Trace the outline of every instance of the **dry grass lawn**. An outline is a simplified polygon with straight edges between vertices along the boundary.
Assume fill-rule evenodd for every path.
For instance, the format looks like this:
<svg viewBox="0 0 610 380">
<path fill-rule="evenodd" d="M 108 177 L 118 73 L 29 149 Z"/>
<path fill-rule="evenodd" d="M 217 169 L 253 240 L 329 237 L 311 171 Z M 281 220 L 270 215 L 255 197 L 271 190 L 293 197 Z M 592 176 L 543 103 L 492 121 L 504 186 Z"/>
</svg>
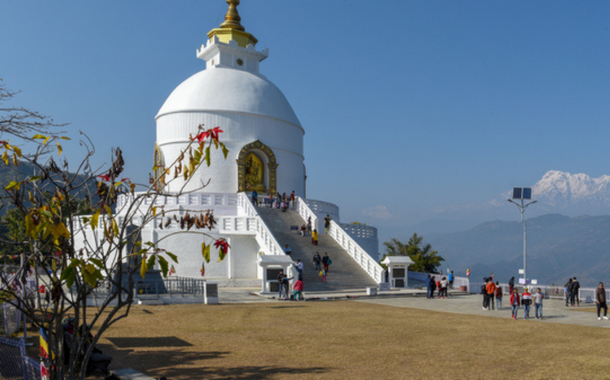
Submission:
<svg viewBox="0 0 610 380">
<path fill-rule="evenodd" d="M 163 376 L 171 379 L 492 379 L 610 379 L 610 356 L 606 345 L 610 342 L 610 329 L 597 328 L 453 314 L 376 305 L 351 301 L 323 302 L 244 304 L 209 306 L 202 305 L 146 306 L 135 307 L 129 317 L 111 328 L 101 342 L 101 349 L 114 357 L 111 369 L 132 368 L 156 378 Z"/>
</svg>

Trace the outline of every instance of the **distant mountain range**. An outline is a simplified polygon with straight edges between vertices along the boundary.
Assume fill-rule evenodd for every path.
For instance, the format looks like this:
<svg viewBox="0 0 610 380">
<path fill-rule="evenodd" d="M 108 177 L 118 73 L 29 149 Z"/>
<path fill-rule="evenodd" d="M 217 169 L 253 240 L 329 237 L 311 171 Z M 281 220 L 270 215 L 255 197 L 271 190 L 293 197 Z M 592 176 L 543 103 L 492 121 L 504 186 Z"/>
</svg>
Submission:
<svg viewBox="0 0 610 380">
<path fill-rule="evenodd" d="M 594 286 L 601 281 L 610 283 L 610 216 L 589 216 L 569 217 L 557 214 L 548 214 L 527 220 L 527 268 L 528 278 L 535 279 L 542 284 L 553 284 L 561 286 L 571 277 L 577 276 L 582 285 Z M 518 279 L 518 270 L 523 267 L 523 226 L 521 222 L 494 221 L 485 223 L 466 231 L 453 233 L 426 235 L 425 240 L 447 260 L 442 267 L 448 266 L 459 275 L 465 275 L 467 267 L 471 269 L 471 281 L 478 282 L 493 272 L 496 279 L 505 283 L 513 276 Z"/>
</svg>

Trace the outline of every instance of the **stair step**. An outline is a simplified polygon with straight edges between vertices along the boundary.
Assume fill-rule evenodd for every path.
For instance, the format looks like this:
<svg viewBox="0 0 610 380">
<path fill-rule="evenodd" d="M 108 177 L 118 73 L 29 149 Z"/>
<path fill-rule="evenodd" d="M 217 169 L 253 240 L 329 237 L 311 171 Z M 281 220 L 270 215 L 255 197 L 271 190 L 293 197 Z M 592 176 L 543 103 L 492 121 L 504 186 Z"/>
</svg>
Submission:
<svg viewBox="0 0 610 380">
<path fill-rule="evenodd" d="M 288 210 L 284 212 L 278 209 L 266 208 L 258 208 L 259 213 L 282 247 L 288 244 L 292 251 L 291 257 L 294 261 L 300 260 L 304 263 L 303 278 L 305 291 L 317 291 L 347 289 L 363 289 L 367 287 L 374 287 L 379 286 L 352 258 L 333 238 L 319 231 L 319 245 L 315 246 L 311 244 L 311 238 L 301 236 L 298 230 L 290 230 L 291 225 L 299 227 L 306 223 L 295 210 Z M 322 282 L 313 262 L 313 256 L 317 251 L 322 257 L 326 252 L 332 261 L 327 278 L 327 283 Z"/>
</svg>

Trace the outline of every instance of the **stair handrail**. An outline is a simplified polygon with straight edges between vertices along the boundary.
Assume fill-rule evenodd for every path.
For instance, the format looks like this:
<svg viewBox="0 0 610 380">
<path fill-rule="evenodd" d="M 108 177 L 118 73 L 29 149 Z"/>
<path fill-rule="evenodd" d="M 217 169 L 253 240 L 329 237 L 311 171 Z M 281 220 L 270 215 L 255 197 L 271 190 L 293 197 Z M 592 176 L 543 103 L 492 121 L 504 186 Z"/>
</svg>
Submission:
<svg viewBox="0 0 610 380">
<path fill-rule="evenodd" d="M 379 284 L 385 282 L 384 270 L 379 263 L 370 256 L 346 231 L 341 228 L 339 224 L 332 220 L 331 221 L 329 231 L 329 235 L 354 259 L 371 278 Z"/>
<path fill-rule="evenodd" d="M 318 218 L 313 210 L 307 205 L 306 201 L 302 198 L 297 196 L 296 199 L 296 207 L 295 205 L 296 210 L 299 214 L 303 220 L 307 222 L 308 218 L 311 217 L 312 221 L 312 230 L 317 228 L 318 222 Z"/>
<path fill-rule="evenodd" d="M 249 197 L 244 193 L 242 192 L 238 194 L 238 208 L 249 217 L 256 217 L 256 239 L 263 249 L 263 252 L 268 255 L 284 255 L 285 253 L 281 246 L 252 203 Z"/>
</svg>

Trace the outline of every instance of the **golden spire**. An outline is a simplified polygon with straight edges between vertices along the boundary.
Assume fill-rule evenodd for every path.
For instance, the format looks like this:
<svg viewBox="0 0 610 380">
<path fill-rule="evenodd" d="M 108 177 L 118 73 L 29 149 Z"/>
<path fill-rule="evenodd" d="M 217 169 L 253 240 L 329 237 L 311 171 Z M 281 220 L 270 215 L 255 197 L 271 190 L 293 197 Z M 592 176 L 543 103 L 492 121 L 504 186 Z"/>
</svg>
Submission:
<svg viewBox="0 0 610 380">
<path fill-rule="evenodd" d="M 225 21 L 219 26 L 221 27 L 211 30 L 208 34 L 208 36 L 211 40 L 215 35 L 221 43 L 228 43 L 232 40 L 236 41 L 238 45 L 245 48 L 249 45 L 255 45 L 258 41 L 252 34 L 245 32 L 245 28 L 240 24 L 241 18 L 237 10 L 237 6 L 240 4 L 240 0 L 226 0 L 227 4 L 229 5 L 228 10 L 225 16 Z"/>
<path fill-rule="evenodd" d="M 225 21 L 220 26 L 220 28 L 227 28 L 240 30 L 245 32 L 245 28 L 240 24 L 241 19 L 237 10 L 237 6 L 240 4 L 240 0 L 226 0 L 229 6 L 229 8 L 225 16 Z"/>
</svg>

